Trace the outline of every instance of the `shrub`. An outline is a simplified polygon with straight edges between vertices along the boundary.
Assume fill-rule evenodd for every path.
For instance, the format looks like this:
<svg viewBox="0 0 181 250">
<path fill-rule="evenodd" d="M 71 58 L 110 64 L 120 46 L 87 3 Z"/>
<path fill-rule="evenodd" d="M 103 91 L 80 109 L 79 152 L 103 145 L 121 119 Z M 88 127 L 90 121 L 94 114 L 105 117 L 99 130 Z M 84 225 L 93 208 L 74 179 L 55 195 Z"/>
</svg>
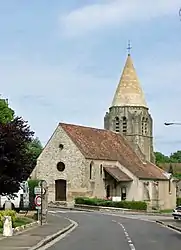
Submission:
<svg viewBox="0 0 181 250">
<path fill-rule="evenodd" d="M 5 216 L 11 216 L 12 221 L 12 225 L 13 225 L 17 218 L 17 216 L 16 211 L 12 210 L 2 210 L 4 211 L 0 211 L 0 228 L 3 227 L 4 217 Z"/>
<path fill-rule="evenodd" d="M 177 206 L 180 206 L 181 204 L 181 198 L 177 198 Z"/>
<path fill-rule="evenodd" d="M 76 198 L 75 199 L 75 204 L 80 204 L 96 206 L 110 207 L 123 208 L 135 210 L 147 210 L 147 206 L 146 202 L 140 201 L 120 201 L 116 202 L 108 200 L 93 198 L 82 197 L 78 197 Z"/>
</svg>

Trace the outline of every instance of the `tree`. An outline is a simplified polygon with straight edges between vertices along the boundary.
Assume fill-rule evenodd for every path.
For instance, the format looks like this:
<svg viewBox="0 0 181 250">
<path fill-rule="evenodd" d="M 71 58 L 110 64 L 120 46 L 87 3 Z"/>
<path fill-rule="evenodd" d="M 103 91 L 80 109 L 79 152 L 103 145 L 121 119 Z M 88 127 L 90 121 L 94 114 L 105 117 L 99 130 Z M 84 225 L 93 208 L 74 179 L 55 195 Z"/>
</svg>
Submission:
<svg viewBox="0 0 181 250">
<path fill-rule="evenodd" d="M 174 163 L 181 163 L 181 151 L 179 150 L 176 152 L 171 154 L 170 157 L 171 161 Z"/>
<path fill-rule="evenodd" d="M 170 172 L 173 176 L 174 173 L 172 164 L 171 163 L 168 171 L 169 174 Z"/>
<path fill-rule="evenodd" d="M 170 158 L 169 157 L 164 155 L 160 152 L 155 152 L 155 162 L 158 166 L 159 163 L 169 163 L 170 162 Z"/>
<path fill-rule="evenodd" d="M 43 147 L 39 139 L 37 137 L 31 141 L 28 146 L 30 153 L 31 151 L 32 157 L 32 161 L 34 164 L 35 166 L 36 164 L 37 158 L 38 158 L 42 151 Z"/>
<path fill-rule="evenodd" d="M 28 178 L 34 167 L 34 162 L 32 161 L 33 155 L 29 148 L 28 144 L 32 143 L 33 139 L 34 132 L 31 131 L 27 123 L 22 118 L 18 117 L 13 120 L 7 123 L 0 123 L 0 195 L 10 195 L 18 191 L 20 186 L 20 183 Z"/>
<path fill-rule="evenodd" d="M 14 116 L 14 112 L 9 106 L 7 100 L 3 99 L 0 99 L 0 123 L 3 123 L 4 124 L 13 120 Z"/>
</svg>

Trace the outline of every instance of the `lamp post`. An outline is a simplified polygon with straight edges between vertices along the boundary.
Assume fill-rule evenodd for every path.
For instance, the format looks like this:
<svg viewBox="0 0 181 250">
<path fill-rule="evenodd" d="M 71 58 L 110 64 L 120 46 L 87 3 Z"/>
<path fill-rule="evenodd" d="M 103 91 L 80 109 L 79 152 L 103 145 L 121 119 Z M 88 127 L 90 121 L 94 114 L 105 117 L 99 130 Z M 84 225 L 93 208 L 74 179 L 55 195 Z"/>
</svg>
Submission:
<svg viewBox="0 0 181 250">
<path fill-rule="evenodd" d="M 165 122 L 164 124 L 165 126 L 176 125 L 181 125 L 181 123 L 179 122 Z"/>
</svg>

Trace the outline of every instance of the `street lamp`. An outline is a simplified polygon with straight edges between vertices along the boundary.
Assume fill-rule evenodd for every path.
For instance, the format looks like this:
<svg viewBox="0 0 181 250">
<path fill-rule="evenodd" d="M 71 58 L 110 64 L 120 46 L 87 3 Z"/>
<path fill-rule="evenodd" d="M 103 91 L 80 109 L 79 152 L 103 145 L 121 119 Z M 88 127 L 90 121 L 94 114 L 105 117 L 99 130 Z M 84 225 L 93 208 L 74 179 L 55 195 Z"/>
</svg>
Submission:
<svg viewBox="0 0 181 250">
<path fill-rule="evenodd" d="M 181 125 L 181 123 L 177 122 L 165 122 L 164 124 L 165 126 L 174 125 Z"/>
</svg>

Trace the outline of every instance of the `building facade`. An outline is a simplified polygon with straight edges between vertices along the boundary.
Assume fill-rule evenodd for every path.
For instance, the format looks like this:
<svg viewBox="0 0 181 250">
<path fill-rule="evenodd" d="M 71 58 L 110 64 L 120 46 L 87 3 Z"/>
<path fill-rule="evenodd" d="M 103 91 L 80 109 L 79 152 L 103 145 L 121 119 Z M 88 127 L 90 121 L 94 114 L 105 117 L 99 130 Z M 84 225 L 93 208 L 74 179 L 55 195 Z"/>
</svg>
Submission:
<svg viewBox="0 0 181 250">
<path fill-rule="evenodd" d="M 93 128 L 70 124 L 60 123 L 57 127 L 38 159 L 37 164 L 31 175 L 32 179 L 43 179 L 47 181 L 49 188 L 49 202 L 62 201 L 68 202 L 79 196 L 106 198 L 111 197 L 115 199 L 124 200 L 147 201 L 151 209 L 167 209 L 174 208 L 176 204 L 176 183 L 167 173 L 154 164 L 153 141 L 152 119 L 147 106 L 144 95 L 138 80 L 130 55 L 129 54 L 111 106 L 105 116 L 104 121 L 104 129 Z"/>
</svg>

